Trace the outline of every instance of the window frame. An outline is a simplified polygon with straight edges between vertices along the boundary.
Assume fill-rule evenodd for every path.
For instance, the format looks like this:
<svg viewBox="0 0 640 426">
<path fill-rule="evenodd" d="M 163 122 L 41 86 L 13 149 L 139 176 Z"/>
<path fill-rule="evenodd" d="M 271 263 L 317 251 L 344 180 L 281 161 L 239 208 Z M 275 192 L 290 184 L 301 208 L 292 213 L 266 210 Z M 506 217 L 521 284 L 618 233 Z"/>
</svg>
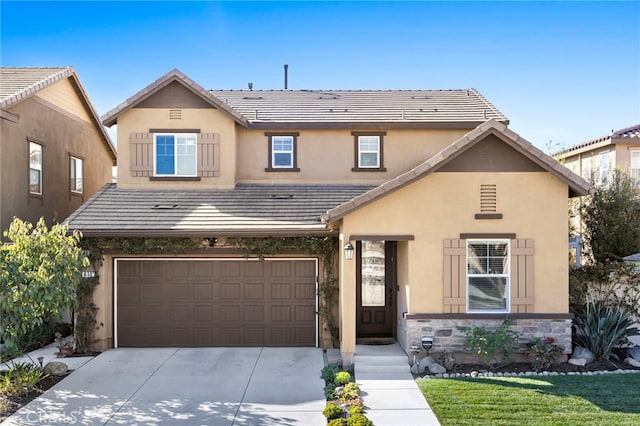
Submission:
<svg viewBox="0 0 640 426">
<path fill-rule="evenodd" d="M 84 159 L 76 155 L 69 154 L 69 176 L 70 192 L 75 195 L 82 195 L 84 191 Z M 80 164 L 80 189 L 78 189 L 78 175 L 77 177 L 78 170 L 77 165 Z"/>
<path fill-rule="evenodd" d="M 640 182 L 640 148 L 635 149 L 630 149 L 629 166 L 629 175 L 633 178 L 635 178 L 637 182 Z M 637 157 L 637 162 L 636 167 L 634 167 L 634 156 Z M 634 177 L 634 170 L 637 170 L 636 174 L 638 175 Z"/>
<path fill-rule="evenodd" d="M 610 151 L 605 151 L 600 153 L 599 158 L 600 162 L 599 169 L 599 181 L 602 186 L 607 187 L 609 179 L 611 165 L 610 156 Z"/>
<path fill-rule="evenodd" d="M 351 171 L 358 172 L 382 172 L 386 171 L 384 164 L 384 137 L 386 136 L 386 132 L 351 132 L 352 136 L 354 136 L 354 166 Z M 376 137 L 378 145 L 377 151 L 365 151 L 360 149 L 361 138 L 369 138 L 371 137 Z M 365 153 L 377 153 L 377 165 L 373 166 L 362 166 L 361 155 Z"/>
<path fill-rule="evenodd" d="M 153 177 L 166 178 L 190 178 L 198 176 L 198 134 L 194 132 L 166 132 L 153 132 L 153 139 L 152 143 L 153 151 Z M 158 173 L 158 157 L 157 140 L 158 136 L 172 136 L 174 139 L 173 156 L 174 164 L 173 163 L 174 173 L 170 174 L 166 173 Z M 179 147 L 178 142 L 179 137 L 183 138 L 188 137 L 193 137 L 194 141 L 193 166 L 193 174 L 178 174 L 178 161 L 180 156 L 178 150 Z"/>
<path fill-rule="evenodd" d="M 465 267 L 466 279 L 465 277 L 466 293 L 466 312 L 473 314 L 483 314 L 487 313 L 496 314 L 507 314 L 511 312 L 511 293 L 510 289 L 511 281 L 511 243 L 510 239 L 498 238 L 479 238 L 475 239 L 466 239 L 465 248 Z M 506 259 L 505 265 L 507 270 L 499 274 L 473 274 L 469 273 L 469 246 L 474 243 L 500 244 L 505 243 L 507 248 Z M 476 277 L 486 277 L 505 278 L 505 309 L 481 309 L 471 308 L 470 303 L 470 279 Z"/>
<path fill-rule="evenodd" d="M 30 195 L 39 197 L 43 196 L 43 168 L 44 158 L 43 154 L 44 148 L 43 144 L 40 143 L 33 140 L 28 139 L 28 165 L 29 163 L 28 172 L 28 186 Z M 39 147 L 40 155 L 39 168 L 33 168 L 31 160 L 32 152 L 32 146 L 36 146 Z M 36 170 L 39 172 L 38 187 L 39 191 L 32 191 L 31 186 L 31 174 L 32 170 Z"/>
<path fill-rule="evenodd" d="M 300 171 L 297 161 L 297 139 L 300 133 L 296 132 L 281 133 L 283 132 L 266 132 L 265 135 L 268 139 L 268 166 L 265 170 L 265 172 L 296 172 Z M 291 142 L 291 151 L 276 151 L 275 144 L 278 138 L 290 138 Z M 276 165 L 275 157 L 277 153 L 290 153 L 291 157 L 291 161 L 288 165 L 282 166 Z"/>
</svg>

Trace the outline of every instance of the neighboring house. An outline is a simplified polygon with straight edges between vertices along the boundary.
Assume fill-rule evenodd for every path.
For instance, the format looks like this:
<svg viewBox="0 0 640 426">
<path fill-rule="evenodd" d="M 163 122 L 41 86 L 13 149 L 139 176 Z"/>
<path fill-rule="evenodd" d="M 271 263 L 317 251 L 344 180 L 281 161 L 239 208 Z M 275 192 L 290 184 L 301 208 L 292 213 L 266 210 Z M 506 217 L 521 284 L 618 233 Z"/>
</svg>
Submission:
<svg viewBox="0 0 640 426">
<path fill-rule="evenodd" d="M 106 126 L 118 125 L 119 166 L 118 183 L 106 186 L 68 219 L 71 227 L 93 237 L 192 237 L 213 247 L 176 255 L 106 253 L 100 274 L 101 283 L 93 297 L 99 309 L 98 348 L 128 346 L 327 346 L 331 341 L 319 326 L 316 312 L 319 260 L 302 252 L 251 260 L 224 242 L 233 237 L 338 236 L 341 249 L 338 258 L 340 348 L 345 363 L 350 364 L 359 337 L 395 337 L 403 347 L 425 336 L 435 337 L 434 351 L 461 350 L 465 325 L 497 325 L 508 315 L 525 340 L 534 336 L 553 336 L 568 354 L 571 350 L 571 317 L 568 311 L 567 198 L 589 193 L 590 185 L 506 127 L 507 119 L 475 90 L 324 91 L 298 90 L 207 90 L 174 69 L 102 117 Z"/>
<path fill-rule="evenodd" d="M 15 216 L 34 224 L 42 217 L 51 225 L 66 218 L 106 183 L 112 181 L 112 169 L 116 162 L 116 152 L 73 68 L 4 68 L 0 69 L 0 230 L 6 230 Z"/>
<path fill-rule="evenodd" d="M 640 123 L 633 126 L 614 131 L 609 135 L 600 137 L 571 147 L 554 154 L 552 156 L 575 173 L 588 180 L 592 177 L 592 172 L 597 183 L 605 183 L 612 170 L 619 168 L 640 182 Z"/>
</svg>

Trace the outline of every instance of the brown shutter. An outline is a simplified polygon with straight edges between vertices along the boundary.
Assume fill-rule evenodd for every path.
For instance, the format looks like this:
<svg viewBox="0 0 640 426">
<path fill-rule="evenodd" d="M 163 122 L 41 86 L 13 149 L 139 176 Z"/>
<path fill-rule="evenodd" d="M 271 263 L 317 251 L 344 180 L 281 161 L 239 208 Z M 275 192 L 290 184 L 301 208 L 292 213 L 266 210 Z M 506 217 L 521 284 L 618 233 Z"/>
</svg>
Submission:
<svg viewBox="0 0 640 426">
<path fill-rule="evenodd" d="M 534 304 L 533 281 L 533 263 L 534 249 L 533 240 L 529 239 L 512 239 L 511 244 L 511 312 L 516 313 L 532 313 Z"/>
<path fill-rule="evenodd" d="M 466 310 L 466 245 L 465 240 L 459 239 L 445 239 L 443 256 L 444 262 L 443 274 L 444 276 L 444 313 L 464 313 Z"/>
<path fill-rule="evenodd" d="M 219 145 L 220 138 L 218 133 L 200 133 L 197 145 L 198 151 L 197 153 L 198 157 L 198 176 L 205 177 L 215 177 L 219 176 Z"/>
<path fill-rule="evenodd" d="M 134 177 L 140 177 L 151 176 L 153 173 L 153 133 L 132 133 L 130 137 L 131 156 L 130 161 L 131 175 Z"/>
</svg>

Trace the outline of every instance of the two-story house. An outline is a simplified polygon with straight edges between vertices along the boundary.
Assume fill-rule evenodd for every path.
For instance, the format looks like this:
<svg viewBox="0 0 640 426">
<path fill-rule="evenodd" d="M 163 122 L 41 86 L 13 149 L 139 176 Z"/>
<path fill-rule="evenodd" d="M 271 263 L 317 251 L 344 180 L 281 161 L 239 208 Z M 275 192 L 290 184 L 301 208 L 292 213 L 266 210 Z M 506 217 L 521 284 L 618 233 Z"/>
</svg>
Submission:
<svg viewBox="0 0 640 426">
<path fill-rule="evenodd" d="M 81 230 L 85 236 L 165 238 L 192 237 L 211 247 L 177 254 L 107 252 L 100 273 L 101 283 L 93 296 L 99 308 L 99 347 L 119 346 L 323 346 L 330 342 L 319 324 L 317 288 L 323 284 L 318 258 L 301 251 L 254 259 L 225 243 L 236 236 L 248 239 L 297 236 L 322 237 L 333 235 L 339 238 L 337 307 L 340 345 L 344 363 L 350 364 L 359 338 L 392 337 L 405 347 L 424 336 L 434 338 L 434 351 L 462 349 L 463 327 L 472 324 L 498 325 L 508 315 L 525 337 L 552 335 L 568 354 L 571 350 L 571 318 L 568 312 L 567 198 L 588 193 L 590 185 L 507 128 L 507 118 L 474 89 L 452 90 L 321 91 L 317 90 L 207 90 L 174 69 L 102 117 L 106 126 L 116 125 L 120 150 L 118 182 L 105 187 L 69 218 L 70 228 Z"/>
<path fill-rule="evenodd" d="M 575 173 L 588 180 L 593 177 L 599 183 L 605 182 L 611 171 L 617 168 L 627 173 L 640 183 L 640 123 L 620 130 L 613 131 L 608 135 L 597 138 L 578 144 L 554 154 L 552 156 Z"/>
<path fill-rule="evenodd" d="M 0 69 L 0 230 L 6 230 L 15 216 L 34 224 L 42 217 L 51 225 L 68 217 L 106 183 L 112 181 L 112 169 L 116 162 L 116 152 L 95 111 L 73 67 L 59 68 L 4 68 Z"/>
</svg>

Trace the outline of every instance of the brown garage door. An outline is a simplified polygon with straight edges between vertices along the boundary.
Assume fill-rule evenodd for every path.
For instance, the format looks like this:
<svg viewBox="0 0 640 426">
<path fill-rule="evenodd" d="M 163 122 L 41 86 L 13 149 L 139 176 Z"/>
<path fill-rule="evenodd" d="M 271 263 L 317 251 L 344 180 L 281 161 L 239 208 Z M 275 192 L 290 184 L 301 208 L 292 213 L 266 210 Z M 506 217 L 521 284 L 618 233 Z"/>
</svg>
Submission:
<svg viewBox="0 0 640 426">
<path fill-rule="evenodd" d="M 171 259 L 151 259 L 145 260 L 117 259 L 116 323 L 117 347 L 244 346 L 316 346 L 316 310 L 315 299 L 316 263 L 315 259 L 275 260 Z"/>
</svg>

